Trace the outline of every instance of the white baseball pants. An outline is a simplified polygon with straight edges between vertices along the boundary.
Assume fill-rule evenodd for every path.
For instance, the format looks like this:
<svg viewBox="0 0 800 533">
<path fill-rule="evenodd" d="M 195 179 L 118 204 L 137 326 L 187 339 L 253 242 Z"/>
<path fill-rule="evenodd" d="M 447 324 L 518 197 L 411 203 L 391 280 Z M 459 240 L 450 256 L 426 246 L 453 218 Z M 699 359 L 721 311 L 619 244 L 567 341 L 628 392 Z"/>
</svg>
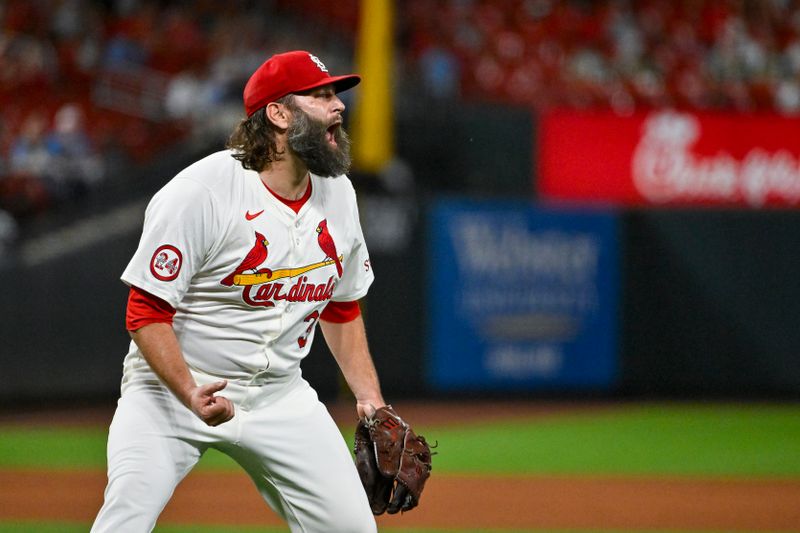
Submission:
<svg viewBox="0 0 800 533">
<path fill-rule="evenodd" d="M 126 383 L 110 427 L 107 450 L 108 478 L 104 503 L 92 528 L 91 532 L 138 533 L 151 531 L 177 485 L 196 464 L 205 450 L 215 448 L 232 457 L 250 476 L 267 504 L 287 522 L 292 532 L 339 532 L 346 533 L 377 532 L 376 524 L 347 446 L 334 422 L 310 385 L 298 374 L 257 386 L 230 383 L 220 394 L 235 402 L 234 419 L 216 427 L 207 426 L 182 404 L 157 380 Z M 197 383 L 207 383 L 219 379 L 195 373 Z"/>
</svg>

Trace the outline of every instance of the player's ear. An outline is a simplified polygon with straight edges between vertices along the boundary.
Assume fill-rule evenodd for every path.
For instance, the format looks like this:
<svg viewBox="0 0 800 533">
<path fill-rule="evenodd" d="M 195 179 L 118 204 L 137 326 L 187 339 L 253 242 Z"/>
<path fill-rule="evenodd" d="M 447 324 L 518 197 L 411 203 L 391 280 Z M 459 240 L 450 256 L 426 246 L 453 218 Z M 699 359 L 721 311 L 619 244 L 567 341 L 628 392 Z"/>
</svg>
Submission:
<svg viewBox="0 0 800 533">
<path fill-rule="evenodd" d="M 275 102 L 271 102 L 265 107 L 266 119 L 280 129 L 287 129 L 289 124 L 289 112 L 285 105 Z"/>
</svg>

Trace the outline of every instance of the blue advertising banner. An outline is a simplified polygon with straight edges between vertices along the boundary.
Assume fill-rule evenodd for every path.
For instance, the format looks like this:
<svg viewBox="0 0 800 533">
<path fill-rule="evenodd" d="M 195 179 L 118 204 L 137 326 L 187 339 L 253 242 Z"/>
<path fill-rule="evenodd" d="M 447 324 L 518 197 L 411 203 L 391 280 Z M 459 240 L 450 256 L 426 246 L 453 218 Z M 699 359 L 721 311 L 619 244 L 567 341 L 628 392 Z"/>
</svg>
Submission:
<svg viewBox="0 0 800 533">
<path fill-rule="evenodd" d="M 600 211 L 582 212 L 538 208 L 523 202 L 441 200 L 431 207 L 428 276 L 429 377 L 433 386 L 441 390 L 477 390 L 603 389 L 612 386 L 617 376 L 618 239 L 615 214 Z"/>
</svg>

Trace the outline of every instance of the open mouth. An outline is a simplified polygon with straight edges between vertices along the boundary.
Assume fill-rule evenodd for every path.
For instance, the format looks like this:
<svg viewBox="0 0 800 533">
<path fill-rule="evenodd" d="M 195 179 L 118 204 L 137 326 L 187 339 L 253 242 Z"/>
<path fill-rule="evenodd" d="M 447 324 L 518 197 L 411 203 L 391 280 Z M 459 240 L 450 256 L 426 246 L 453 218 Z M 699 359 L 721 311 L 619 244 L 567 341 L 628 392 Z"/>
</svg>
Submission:
<svg viewBox="0 0 800 533">
<path fill-rule="evenodd" d="M 336 133 L 341 125 L 342 124 L 337 122 L 333 124 L 327 128 L 325 137 L 326 137 L 327 142 L 333 146 L 337 146 L 336 137 Z"/>
</svg>

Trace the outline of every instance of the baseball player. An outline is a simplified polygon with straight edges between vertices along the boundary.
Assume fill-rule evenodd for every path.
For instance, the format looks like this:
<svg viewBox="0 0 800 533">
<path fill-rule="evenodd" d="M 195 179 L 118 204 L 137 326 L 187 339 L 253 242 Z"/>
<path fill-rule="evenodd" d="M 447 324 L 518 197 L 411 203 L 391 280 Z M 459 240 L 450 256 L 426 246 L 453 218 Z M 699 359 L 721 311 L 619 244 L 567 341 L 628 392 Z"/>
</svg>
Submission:
<svg viewBox="0 0 800 533">
<path fill-rule="evenodd" d="M 294 51 L 273 56 L 254 72 L 243 91 L 247 117 L 232 134 L 226 150 L 212 154 L 181 171 L 154 196 L 146 211 L 141 242 L 121 278 L 130 288 L 126 319 L 132 342 L 124 363 L 121 394 L 108 436 L 108 481 L 103 505 L 93 526 L 92 532 L 150 532 L 177 485 L 210 447 L 231 456 L 249 475 L 268 505 L 287 522 L 293 532 L 364 532 L 377 530 L 374 518 L 347 445 L 316 393 L 301 376 L 300 361 L 308 354 L 318 324 L 355 398 L 358 417 L 364 417 L 385 405 L 368 347 L 358 303 L 374 279 L 359 220 L 354 190 L 345 173 L 350 167 L 349 140 L 341 124 L 345 106 L 336 94 L 360 83 L 357 75 L 331 76 L 322 61 L 307 51 Z"/>
</svg>

